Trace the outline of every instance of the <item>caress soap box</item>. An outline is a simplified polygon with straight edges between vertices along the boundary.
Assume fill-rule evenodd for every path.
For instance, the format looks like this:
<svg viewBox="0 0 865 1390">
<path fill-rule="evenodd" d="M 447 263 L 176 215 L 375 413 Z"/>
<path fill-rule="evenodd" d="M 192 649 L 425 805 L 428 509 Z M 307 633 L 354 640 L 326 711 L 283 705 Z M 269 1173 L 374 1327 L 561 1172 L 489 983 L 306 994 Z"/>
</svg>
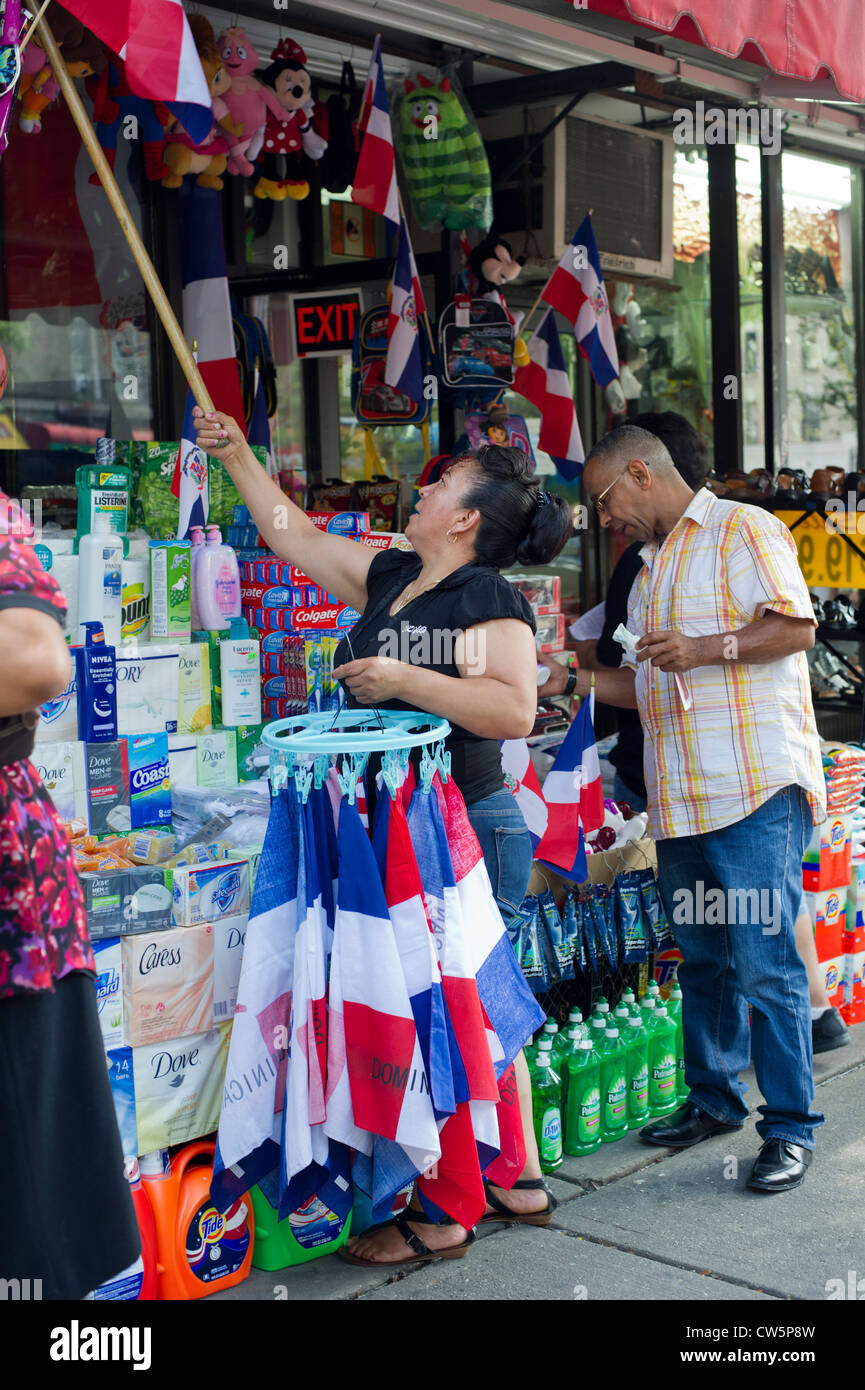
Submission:
<svg viewBox="0 0 865 1390">
<path fill-rule="evenodd" d="M 174 919 L 180 925 L 194 925 L 201 922 L 214 922 L 226 917 L 249 913 L 249 866 L 247 860 L 230 860 L 197 866 L 178 866 L 174 871 Z"/>
<path fill-rule="evenodd" d="M 208 1029 L 213 1021 L 214 989 L 213 964 L 213 928 L 208 922 L 193 928 L 180 928 L 155 934 L 127 937 L 122 942 L 122 973 L 126 1039 L 132 1047 L 179 1038 Z"/>
<path fill-rule="evenodd" d="M 185 1142 L 213 1132 L 218 1127 L 231 1028 L 229 1023 L 211 1030 L 163 1043 L 150 1044 L 133 1049 L 138 1152 L 143 1153 Z"/>
</svg>

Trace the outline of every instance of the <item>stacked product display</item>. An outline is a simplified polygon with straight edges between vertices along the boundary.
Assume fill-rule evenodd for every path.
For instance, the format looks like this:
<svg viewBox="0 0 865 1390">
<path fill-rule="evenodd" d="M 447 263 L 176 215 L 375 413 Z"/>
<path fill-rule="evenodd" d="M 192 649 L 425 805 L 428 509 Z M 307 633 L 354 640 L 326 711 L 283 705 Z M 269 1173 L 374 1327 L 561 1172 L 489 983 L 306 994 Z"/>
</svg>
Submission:
<svg viewBox="0 0 865 1390">
<path fill-rule="evenodd" d="M 565 617 L 561 610 L 561 579 L 557 576 L 530 576 L 515 574 L 509 574 L 505 577 L 521 591 L 532 609 L 536 623 L 536 643 L 538 652 L 542 655 L 563 652 L 565 644 Z"/>
<path fill-rule="evenodd" d="M 865 850 L 862 843 L 862 814 L 860 809 L 865 785 L 865 750 L 847 745 L 824 742 L 822 747 L 827 793 L 827 821 L 815 828 L 803 862 L 803 882 L 806 904 L 814 926 L 817 955 L 831 1005 L 838 1007 L 847 1024 L 865 1021 Z"/>
</svg>

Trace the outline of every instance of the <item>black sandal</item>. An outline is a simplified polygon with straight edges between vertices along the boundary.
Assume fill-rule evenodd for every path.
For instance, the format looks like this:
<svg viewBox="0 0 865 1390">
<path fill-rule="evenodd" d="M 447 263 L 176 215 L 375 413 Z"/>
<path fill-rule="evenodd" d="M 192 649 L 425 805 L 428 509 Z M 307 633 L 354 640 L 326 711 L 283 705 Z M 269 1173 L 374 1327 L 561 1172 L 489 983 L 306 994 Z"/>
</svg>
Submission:
<svg viewBox="0 0 865 1390">
<path fill-rule="evenodd" d="M 557 1200 L 546 1184 L 543 1178 L 517 1180 L 513 1185 L 513 1189 L 528 1190 L 545 1190 L 548 1200 L 547 1207 L 542 1211 L 521 1213 L 515 1212 L 501 1201 L 492 1190 L 492 1184 L 484 1178 L 484 1186 L 487 1203 L 494 1208 L 493 1212 L 484 1215 L 478 1224 L 500 1224 L 506 1221 L 515 1224 L 523 1224 L 537 1226 L 548 1226 L 557 1207 Z"/>
<path fill-rule="evenodd" d="M 410 1259 L 388 1260 L 372 1260 L 354 1255 L 345 1247 L 340 1247 L 337 1254 L 347 1263 L 368 1268 L 384 1268 L 421 1263 L 427 1263 L 441 1259 L 462 1259 L 476 1239 L 474 1227 L 468 1230 L 467 1239 L 458 1245 L 438 1250 L 430 1250 L 420 1236 L 411 1230 L 409 1221 L 425 1225 L 458 1224 L 447 1216 L 440 1222 L 433 1221 L 423 1211 L 417 1212 L 409 1207 L 403 1212 L 392 1220 L 362 1233 L 362 1237 L 371 1236 L 390 1227 L 395 1227 L 406 1244 L 414 1254 Z"/>
</svg>

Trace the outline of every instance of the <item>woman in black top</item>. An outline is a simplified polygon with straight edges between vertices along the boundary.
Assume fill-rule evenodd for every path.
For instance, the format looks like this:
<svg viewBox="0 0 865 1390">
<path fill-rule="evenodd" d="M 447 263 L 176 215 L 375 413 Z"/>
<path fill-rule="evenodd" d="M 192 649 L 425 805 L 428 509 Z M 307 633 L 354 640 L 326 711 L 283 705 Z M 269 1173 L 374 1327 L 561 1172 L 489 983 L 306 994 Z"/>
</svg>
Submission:
<svg viewBox="0 0 865 1390">
<path fill-rule="evenodd" d="M 199 446 L 223 460 L 266 542 L 275 553 L 299 566 L 314 581 L 363 614 L 350 636 L 340 644 L 335 675 L 344 682 L 350 705 L 427 710 L 451 723 L 452 776 L 464 797 L 501 910 L 508 916 L 525 895 L 532 862 L 531 843 L 520 812 L 502 774 L 499 740 L 528 736 L 535 722 L 537 664 L 532 613 L 522 596 L 499 573 L 511 565 L 547 563 L 562 549 L 573 530 L 573 514 L 565 500 L 541 491 L 522 450 L 495 445 L 460 455 L 435 484 L 425 487 L 404 531 L 415 552 L 379 551 L 318 530 L 261 469 L 230 416 L 196 410 Z M 553 1207 L 542 1186 L 533 1131 L 529 1074 L 521 1055 L 516 1067 L 527 1150 L 525 1180 L 535 1185 L 506 1193 L 508 1209 L 537 1224 L 548 1223 Z M 352 1254 L 375 1263 L 402 1263 L 415 1257 L 394 1227 L 351 1243 Z M 432 1251 L 464 1243 L 467 1235 L 459 1226 L 432 1227 L 419 1221 L 417 1233 Z"/>
</svg>

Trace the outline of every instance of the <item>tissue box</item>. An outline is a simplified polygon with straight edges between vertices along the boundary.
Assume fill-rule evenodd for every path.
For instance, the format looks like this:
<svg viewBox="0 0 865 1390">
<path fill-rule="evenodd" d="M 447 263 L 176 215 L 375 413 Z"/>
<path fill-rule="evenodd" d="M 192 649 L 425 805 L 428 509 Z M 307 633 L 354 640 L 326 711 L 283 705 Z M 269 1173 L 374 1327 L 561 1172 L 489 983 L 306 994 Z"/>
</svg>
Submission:
<svg viewBox="0 0 865 1390">
<path fill-rule="evenodd" d="M 96 985 L 97 1006 L 104 1049 L 119 1047 L 124 1043 L 123 1028 L 123 997 L 121 981 L 121 952 L 120 937 L 115 937 L 96 942 L 93 946 L 97 972 Z"/>
<path fill-rule="evenodd" d="M 218 1126 L 223 1095 L 223 1086 L 232 1025 L 226 1024 L 191 1036 L 132 1049 L 137 1129 L 138 1153 L 144 1153 L 182 1143 L 212 1133 Z"/>
<path fill-rule="evenodd" d="M 61 818 L 68 821 L 76 817 L 87 821 L 87 788 L 85 768 L 85 745 L 77 740 L 66 742 L 46 742 L 36 744 L 31 759 Z"/>
<path fill-rule="evenodd" d="M 132 867 L 128 870 L 112 870 L 105 873 L 87 872 L 80 874 L 80 880 L 84 894 L 88 930 L 91 940 L 133 933 L 163 930 L 172 926 L 173 870 L 153 867 Z"/>
<path fill-rule="evenodd" d="M 175 644 L 145 643 L 128 643 L 116 648 L 117 700 L 118 734 L 123 735 L 172 733 L 177 731 L 179 695 L 179 646 Z"/>
<path fill-rule="evenodd" d="M 242 960 L 248 922 L 248 913 L 222 919 L 212 924 L 213 934 L 213 1023 L 218 1024 L 232 1019 L 236 1005 Z"/>
<path fill-rule="evenodd" d="M 224 918 L 249 912 L 249 884 L 248 861 L 237 859 L 192 867 L 180 866 L 174 870 L 174 921 L 180 925 L 195 925 L 201 922 L 214 922 Z"/>
<path fill-rule="evenodd" d="M 139 1149 L 136 1116 L 133 1059 L 132 1049 L 124 1046 L 106 1051 L 106 1058 L 109 1079 L 118 1127 L 120 1134 L 124 1159 L 129 1160 L 145 1150 Z"/>
<path fill-rule="evenodd" d="M 803 884 L 807 892 L 821 892 L 828 889 L 841 888 L 845 895 L 852 876 L 851 816 L 832 814 L 825 822 L 815 827 L 803 860 Z"/>
<path fill-rule="evenodd" d="M 198 926 L 124 938 L 122 942 L 122 984 L 126 1040 L 133 1048 L 183 1037 L 209 1029 L 213 1022 L 214 1002 L 214 968 L 213 929 L 209 922 Z"/>
</svg>

